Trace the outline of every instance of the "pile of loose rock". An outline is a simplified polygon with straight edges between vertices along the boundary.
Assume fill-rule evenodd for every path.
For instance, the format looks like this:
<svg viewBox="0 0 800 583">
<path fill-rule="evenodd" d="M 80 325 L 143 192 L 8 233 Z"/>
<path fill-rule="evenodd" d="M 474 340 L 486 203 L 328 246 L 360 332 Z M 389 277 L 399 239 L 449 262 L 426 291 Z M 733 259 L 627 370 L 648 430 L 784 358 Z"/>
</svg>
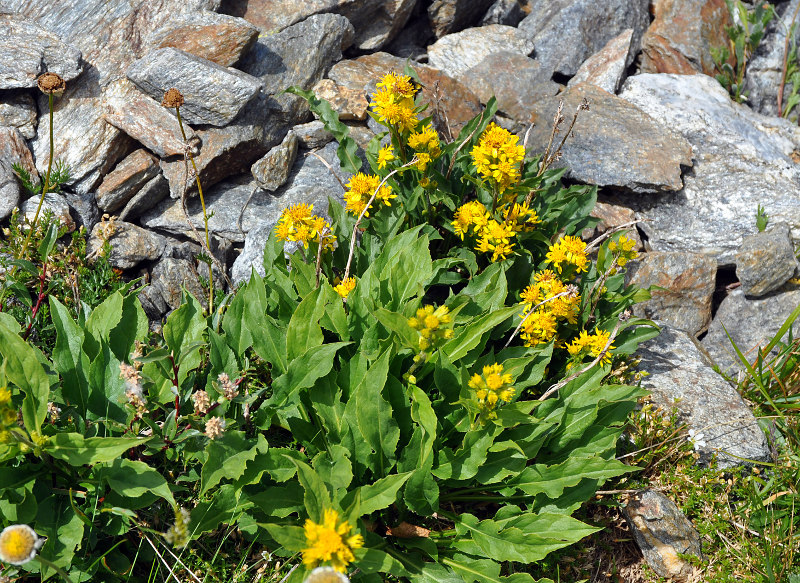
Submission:
<svg viewBox="0 0 800 583">
<path fill-rule="evenodd" d="M 643 252 L 629 279 L 641 286 L 659 286 L 639 313 L 659 321 L 665 331 L 641 350 L 641 367 L 651 372 L 645 383 L 659 403 L 677 403 L 690 426 L 706 435 L 705 458 L 716 452 L 724 466 L 769 458 L 768 444 L 747 405 L 712 365 L 735 377 L 739 368 L 727 335 L 748 355 L 773 335 L 800 301 L 799 268 L 795 253 L 800 235 L 800 128 L 776 115 L 776 101 L 788 24 L 799 0 L 777 2 L 778 14 L 748 69 L 749 104 L 736 104 L 715 79 L 711 48 L 725 45 L 730 16 L 723 0 L 318 0 L 0 0 L 0 220 L 16 207 L 33 214 L 39 199 L 25 200 L 10 165 L 18 161 L 34 175 L 46 169 L 50 147 L 47 98 L 35 90 L 37 76 L 46 70 L 60 74 L 68 84 L 54 111 L 55 157 L 68 163 L 73 178 L 62 194 L 48 194 L 44 204 L 72 228 L 83 225 L 98 246 L 101 215 L 115 215 L 111 260 L 115 266 L 150 282 L 139 297 L 154 321 L 179 304 L 181 285 L 199 292 L 196 257 L 200 250 L 189 223 L 202 230 L 202 212 L 183 155 L 194 154 L 211 218 L 212 249 L 235 283 L 260 269 L 264 244 L 283 207 L 304 201 L 324 210 L 329 196 L 342 197 L 333 137 L 311 116 L 303 99 L 281 91 L 294 84 L 329 100 L 362 146 L 379 130 L 367 116 L 368 96 L 380 76 L 411 61 L 445 125 L 439 130 L 453 135 L 495 94 L 501 124 L 522 134 L 534 123 L 527 142 L 531 156 L 545 149 L 556 109 L 563 100 L 567 114 L 588 98 L 592 111 L 580 115 L 561 157 L 569 181 L 598 185 L 601 201 L 596 211 L 606 227 L 638 220 Z M 159 105 L 164 91 L 174 86 L 185 96 L 182 114 L 189 127 L 185 142 L 174 114 Z M 755 229 L 756 206 L 763 205 L 771 220 L 765 233 Z"/>
</svg>

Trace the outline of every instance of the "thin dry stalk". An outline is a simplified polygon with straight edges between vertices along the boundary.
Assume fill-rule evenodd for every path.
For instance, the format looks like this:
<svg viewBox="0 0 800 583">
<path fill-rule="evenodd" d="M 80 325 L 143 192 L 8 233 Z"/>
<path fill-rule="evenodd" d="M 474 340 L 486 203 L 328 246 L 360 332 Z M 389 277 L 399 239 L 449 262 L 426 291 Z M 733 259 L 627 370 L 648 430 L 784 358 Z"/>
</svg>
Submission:
<svg viewBox="0 0 800 583">
<path fill-rule="evenodd" d="M 174 573 L 154 544 L 147 535 L 143 533 L 144 537 L 153 549 L 156 554 L 164 566 L 172 577 L 178 583 L 182 583 L 180 579 Z"/>
<path fill-rule="evenodd" d="M 541 306 L 560 297 L 563 297 L 575 293 L 575 291 L 570 289 L 559 293 L 538 303 L 527 311 L 519 324 L 515 329 L 503 348 L 507 348 L 516 336 L 528 318 Z"/>
</svg>

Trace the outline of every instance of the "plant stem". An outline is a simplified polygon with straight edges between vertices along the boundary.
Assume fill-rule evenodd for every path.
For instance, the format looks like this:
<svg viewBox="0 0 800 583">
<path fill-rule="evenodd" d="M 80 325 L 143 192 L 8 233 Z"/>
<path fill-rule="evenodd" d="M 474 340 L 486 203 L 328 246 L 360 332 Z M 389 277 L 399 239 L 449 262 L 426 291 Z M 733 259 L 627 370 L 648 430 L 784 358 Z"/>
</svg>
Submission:
<svg viewBox="0 0 800 583">
<path fill-rule="evenodd" d="M 72 583 L 72 581 L 68 574 L 62 569 L 49 560 L 45 558 L 38 554 L 37 557 L 42 566 L 50 568 L 54 570 L 59 575 L 68 583 Z"/>
<path fill-rule="evenodd" d="M 176 107 L 176 114 L 182 136 L 184 141 L 187 145 L 186 155 L 191 163 L 194 173 L 197 186 L 203 214 L 206 250 L 209 255 L 208 271 L 209 281 L 209 294 L 208 313 L 213 315 L 214 307 L 214 294 L 213 273 L 211 261 L 213 257 L 210 245 L 207 210 L 205 205 L 204 196 L 198 171 L 192 154 L 188 150 L 188 142 L 180 114 L 179 107 Z"/>
<path fill-rule="evenodd" d="M 47 265 L 47 261 L 45 260 L 40 278 L 40 287 L 37 300 L 32 310 L 30 322 L 22 339 L 27 340 L 30 334 L 43 300 L 46 295 L 44 290 L 46 278 Z"/>
</svg>

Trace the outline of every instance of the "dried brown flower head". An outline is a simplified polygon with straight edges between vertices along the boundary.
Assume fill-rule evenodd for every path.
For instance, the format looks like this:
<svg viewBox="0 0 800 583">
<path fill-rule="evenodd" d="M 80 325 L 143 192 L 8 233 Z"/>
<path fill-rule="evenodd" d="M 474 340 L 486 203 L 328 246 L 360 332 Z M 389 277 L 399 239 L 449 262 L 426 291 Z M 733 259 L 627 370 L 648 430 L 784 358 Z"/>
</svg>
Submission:
<svg viewBox="0 0 800 583">
<path fill-rule="evenodd" d="M 45 94 L 59 94 L 65 90 L 65 82 L 63 78 L 57 74 L 48 72 L 43 74 L 38 77 L 37 82 L 38 88 Z"/>
<path fill-rule="evenodd" d="M 225 419 L 218 417 L 213 417 L 206 422 L 205 427 L 205 435 L 210 439 L 215 439 L 219 437 L 223 434 L 225 429 L 226 423 Z"/>
<path fill-rule="evenodd" d="M 176 108 L 181 107 L 184 103 L 184 98 L 182 94 L 176 88 L 171 88 L 165 92 L 161 104 L 163 107 L 170 108 Z"/>
</svg>

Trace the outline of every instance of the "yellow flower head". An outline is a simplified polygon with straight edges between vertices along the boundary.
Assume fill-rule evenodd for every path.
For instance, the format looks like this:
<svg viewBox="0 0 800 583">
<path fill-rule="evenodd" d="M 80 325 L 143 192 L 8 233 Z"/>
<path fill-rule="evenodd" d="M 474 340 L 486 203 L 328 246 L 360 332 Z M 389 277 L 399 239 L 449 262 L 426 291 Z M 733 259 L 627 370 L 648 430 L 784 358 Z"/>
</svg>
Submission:
<svg viewBox="0 0 800 583">
<path fill-rule="evenodd" d="M 530 209 L 527 204 L 514 203 L 507 206 L 503 212 L 503 218 L 508 227 L 516 232 L 523 231 L 531 231 L 541 222 L 535 210 Z"/>
<path fill-rule="evenodd" d="M 363 211 L 375 191 L 378 187 L 381 181 L 380 177 L 373 175 L 369 175 L 359 172 L 351 178 L 347 186 L 349 190 L 344 195 L 347 210 L 357 216 Z M 392 193 L 391 186 L 384 184 L 377 193 L 375 198 L 387 206 L 391 206 L 390 200 L 398 195 Z M 369 216 L 368 211 L 364 216 Z"/>
<path fill-rule="evenodd" d="M 586 243 L 577 237 L 565 235 L 555 244 L 551 246 L 546 256 L 547 261 L 553 264 L 559 274 L 563 273 L 565 264 L 574 266 L 578 272 L 586 272 L 589 262 L 586 251 Z"/>
<path fill-rule="evenodd" d="M 320 239 L 321 233 L 324 248 L 332 248 L 335 238 L 331 233 L 330 224 L 322 218 L 313 214 L 313 205 L 302 203 L 285 208 L 275 228 L 277 238 L 283 241 L 301 242 L 307 248 L 309 241 Z"/>
<path fill-rule="evenodd" d="M 453 329 L 448 327 L 452 323 L 452 319 L 446 306 L 441 306 L 435 309 L 433 305 L 425 305 L 417 310 L 415 316 L 408 320 L 409 326 L 418 331 L 419 335 L 418 342 L 418 346 L 421 352 L 426 352 L 431 349 L 435 349 L 446 340 L 453 338 Z"/>
<path fill-rule="evenodd" d="M 637 242 L 633 239 L 629 239 L 626 235 L 622 235 L 617 242 L 613 241 L 609 242 L 608 247 L 609 250 L 618 254 L 616 262 L 619 267 L 624 267 L 628 261 L 638 258 L 638 253 L 634 248 Z"/>
<path fill-rule="evenodd" d="M 394 127 L 403 133 L 413 130 L 418 124 L 414 100 L 416 89 L 410 77 L 405 75 L 398 75 L 394 73 L 388 73 L 377 85 L 379 89 L 373 96 L 373 100 L 370 104 L 375 115 L 381 123 Z"/>
<path fill-rule="evenodd" d="M 10 404 L 12 396 L 10 390 L 6 387 L 0 387 L 0 407 Z"/>
<path fill-rule="evenodd" d="M 13 565 L 22 565 L 33 559 L 38 551 L 44 543 L 44 539 L 39 538 L 37 534 L 30 526 L 22 524 L 17 524 L 6 527 L 0 534 L 0 562 L 7 563 Z"/>
<path fill-rule="evenodd" d="M 528 316 L 523 323 L 520 336 L 525 343 L 526 346 L 533 347 L 541 343 L 546 343 L 550 341 L 555 337 L 557 329 L 557 321 L 556 317 L 551 311 L 545 310 L 537 310 Z"/>
<path fill-rule="evenodd" d="M 378 88 L 382 88 L 394 94 L 404 98 L 409 98 L 413 99 L 417 91 L 417 87 L 409 75 L 398 75 L 393 72 L 388 72 L 377 85 Z"/>
<path fill-rule="evenodd" d="M 419 131 L 411 133 L 408 139 L 408 145 L 417 152 L 428 152 L 433 158 L 437 157 L 441 153 L 439 137 L 432 125 L 428 124 Z"/>
<path fill-rule="evenodd" d="M 469 228 L 472 227 L 475 234 L 479 234 L 488 223 L 490 216 L 484 205 L 478 201 L 471 201 L 463 205 L 456 210 L 454 221 L 452 223 L 455 231 L 463 241 L 465 235 L 468 234 Z"/>
<path fill-rule="evenodd" d="M 396 159 L 392 145 L 386 145 L 379 150 L 378 157 L 378 168 L 383 169 L 390 162 Z"/>
<path fill-rule="evenodd" d="M 468 382 L 468 386 L 473 390 L 480 409 L 490 418 L 496 417 L 495 410 L 499 404 L 510 402 L 516 390 L 512 387 L 513 379 L 510 373 L 503 373 L 503 364 L 493 364 L 483 367 L 482 374 L 474 374 Z"/>
<path fill-rule="evenodd" d="M 307 547 L 302 550 L 304 566 L 311 569 L 324 563 L 330 566 L 338 572 L 344 572 L 347 565 L 355 559 L 353 551 L 363 546 L 363 537 L 359 534 L 350 535 L 351 525 L 346 522 L 339 523 L 339 515 L 337 511 L 332 509 L 325 509 L 322 524 L 318 524 L 309 519 L 305 521 L 304 529 Z"/>
<path fill-rule="evenodd" d="M 518 136 L 514 135 L 492 122 L 479 138 L 478 144 L 474 146 L 471 153 L 473 164 L 483 178 L 494 183 L 500 193 L 520 180 L 520 167 L 525 155 L 524 146 L 518 144 Z"/>
<path fill-rule="evenodd" d="M 346 299 L 351 291 L 356 287 L 356 281 L 354 277 L 348 277 L 348 278 L 334 286 L 333 289 L 344 299 Z"/>
<path fill-rule="evenodd" d="M 505 260 L 509 255 L 513 253 L 513 245 L 509 240 L 515 236 L 515 232 L 505 223 L 499 223 L 493 219 L 489 219 L 484 227 L 480 230 L 480 238 L 475 248 L 481 253 L 492 253 L 491 261 Z"/>
<path fill-rule="evenodd" d="M 572 356 L 579 356 L 588 354 L 595 358 L 601 355 L 604 349 L 609 342 L 610 336 L 610 332 L 597 329 L 593 334 L 589 334 L 586 330 L 582 330 L 578 337 L 574 338 L 572 342 L 567 347 L 568 353 Z M 600 364 L 609 364 L 612 359 L 610 351 L 615 347 L 611 344 L 601 360 Z"/>
</svg>

